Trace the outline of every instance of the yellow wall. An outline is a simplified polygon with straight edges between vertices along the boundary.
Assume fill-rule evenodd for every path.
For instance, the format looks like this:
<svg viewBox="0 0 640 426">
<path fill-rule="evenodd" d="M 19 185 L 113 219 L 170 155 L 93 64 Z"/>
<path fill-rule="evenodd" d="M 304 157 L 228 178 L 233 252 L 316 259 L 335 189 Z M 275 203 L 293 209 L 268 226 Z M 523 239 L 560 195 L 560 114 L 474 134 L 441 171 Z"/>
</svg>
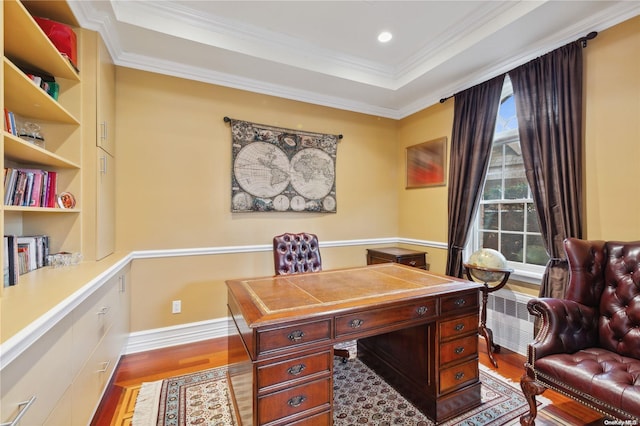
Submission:
<svg viewBox="0 0 640 426">
<path fill-rule="evenodd" d="M 454 100 L 439 104 L 397 121 L 323 107 L 120 67 L 117 72 L 117 248 L 123 250 L 147 250 L 270 244 L 272 236 L 289 230 L 315 232 L 325 241 L 397 237 L 447 243 L 447 186 L 405 190 L 405 149 L 409 146 L 446 135 L 450 147 Z M 585 49 L 585 132 L 586 238 L 640 240 L 640 199 L 636 196 L 640 171 L 640 23 L 639 17 L 600 33 Z M 338 214 L 231 214 L 230 209 L 230 132 L 223 116 L 284 127 L 345 135 L 338 148 L 337 171 Z M 135 260 L 132 268 L 133 292 L 132 332 L 225 316 L 225 279 L 272 274 L 271 252 L 261 252 L 248 255 L 216 255 Z M 327 269 L 366 263 L 363 246 L 323 249 L 323 262 Z M 432 271 L 444 273 L 447 251 L 430 247 L 428 256 Z M 170 315 L 170 301 L 183 300 L 183 314 Z M 515 284 L 514 288 L 532 294 L 538 291 L 536 286 Z"/>
<path fill-rule="evenodd" d="M 624 23 L 601 32 L 595 40 L 591 41 L 585 51 L 585 143 L 586 189 L 585 203 L 586 215 L 586 238 L 610 240 L 640 240 L 640 198 L 638 194 L 640 177 L 640 15 Z"/>
<path fill-rule="evenodd" d="M 272 236 L 288 231 L 304 231 L 316 233 L 323 242 L 398 236 L 396 121 L 323 107 L 197 82 L 125 68 L 117 68 L 117 248 L 124 251 L 256 245 L 271 244 Z M 289 213 L 230 213 L 231 138 L 229 125 L 222 120 L 224 116 L 288 128 L 345 135 L 339 144 L 336 168 L 337 214 Z M 133 331 L 203 320 L 222 315 L 226 301 L 224 279 L 273 274 L 273 265 L 270 254 L 221 255 L 192 258 L 168 258 L 135 261 L 132 270 L 134 293 Z M 365 264 L 365 249 L 361 248 L 333 248 L 322 251 L 325 268 Z M 171 315 L 170 302 L 178 298 L 183 299 L 183 314 Z"/>
</svg>

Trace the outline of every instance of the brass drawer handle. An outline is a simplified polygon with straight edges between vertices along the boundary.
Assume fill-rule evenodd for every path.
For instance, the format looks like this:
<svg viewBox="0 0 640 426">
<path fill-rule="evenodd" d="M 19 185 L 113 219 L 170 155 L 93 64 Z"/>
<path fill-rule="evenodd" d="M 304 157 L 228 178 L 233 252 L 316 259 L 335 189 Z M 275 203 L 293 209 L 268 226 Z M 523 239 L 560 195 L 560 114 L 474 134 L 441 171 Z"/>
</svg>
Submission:
<svg viewBox="0 0 640 426">
<path fill-rule="evenodd" d="M 428 310 L 428 307 L 424 306 L 421 306 L 417 308 L 416 311 L 419 316 L 422 316 L 426 314 Z"/>
<path fill-rule="evenodd" d="M 19 411 L 15 418 L 11 421 L 0 424 L 0 426 L 17 426 L 22 418 L 26 413 L 30 407 L 36 400 L 36 395 L 30 397 L 30 399 L 22 402 L 18 404 Z"/>
<path fill-rule="evenodd" d="M 462 298 L 455 300 L 454 304 L 457 306 L 462 306 L 466 304 L 466 300 Z"/>
<path fill-rule="evenodd" d="M 302 330 L 297 330 L 292 332 L 288 335 L 288 339 L 293 342 L 296 342 L 301 341 L 305 334 Z"/>
<path fill-rule="evenodd" d="M 414 268 L 417 263 L 416 261 L 411 261 L 408 263 L 410 266 L 414 266 Z"/>
<path fill-rule="evenodd" d="M 457 323 L 459 324 L 456 324 L 454 328 L 456 332 L 457 331 L 462 331 L 465 327 L 466 326 L 462 323 Z"/>
<path fill-rule="evenodd" d="M 350 327 L 353 328 L 357 328 L 361 327 L 361 326 L 364 322 L 364 320 L 360 319 L 352 319 L 354 320 L 350 321 Z"/>
<path fill-rule="evenodd" d="M 298 375 L 303 371 L 307 368 L 306 367 L 305 364 L 297 364 L 287 369 L 287 371 L 290 375 L 294 375 L 294 376 Z"/>
<path fill-rule="evenodd" d="M 463 373 L 465 372 L 459 372 L 455 374 L 455 380 L 459 381 L 459 380 L 463 379 L 465 374 Z"/>
<path fill-rule="evenodd" d="M 464 352 L 465 348 L 461 346 L 457 347 L 456 347 L 454 351 L 457 354 L 462 354 Z"/>
<path fill-rule="evenodd" d="M 291 407 L 298 407 L 304 403 L 307 399 L 306 396 L 302 395 L 298 395 L 288 400 L 287 404 Z"/>
</svg>

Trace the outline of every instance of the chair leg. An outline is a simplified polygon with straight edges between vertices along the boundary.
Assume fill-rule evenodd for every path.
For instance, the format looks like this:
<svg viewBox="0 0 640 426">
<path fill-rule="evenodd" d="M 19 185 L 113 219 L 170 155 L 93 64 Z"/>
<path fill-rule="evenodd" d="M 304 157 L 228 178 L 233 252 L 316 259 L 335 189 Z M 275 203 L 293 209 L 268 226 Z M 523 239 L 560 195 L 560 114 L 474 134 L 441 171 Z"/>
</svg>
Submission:
<svg viewBox="0 0 640 426">
<path fill-rule="evenodd" d="M 349 353 L 348 349 L 340 349 L 334 348 L 333 352 L 335 356 L 341 357 L 342 358 L 342 362 L 346 363 L 350 357 L 350 353 Z"/>
<path fill-rule="evenodd" d="M 537 415 L 537 405 L 535 397 L 545 391 L 546 387 L 536 382 L 537 381 L 525 372 L 521 378 L 520 381 L 521 388 L 529 406 L 529 412 L 520 417 L 520 424 L 523 426 L 535 426 L 535 419 Z"/>
</svg>

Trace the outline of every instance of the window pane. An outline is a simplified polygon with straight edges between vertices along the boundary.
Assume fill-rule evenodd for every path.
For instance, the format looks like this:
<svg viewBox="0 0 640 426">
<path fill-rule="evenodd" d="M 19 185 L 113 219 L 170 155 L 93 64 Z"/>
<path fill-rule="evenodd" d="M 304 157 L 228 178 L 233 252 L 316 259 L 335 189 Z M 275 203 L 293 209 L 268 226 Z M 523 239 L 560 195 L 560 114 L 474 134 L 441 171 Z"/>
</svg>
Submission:
<svg viewBox="0 0 640 426">
<path fill-rule="evenodd" d="M 498 222 L 499 217 L 498 216 L 499 212 L 498 205 L 494 204 L 485 204 L 480 206 L 481 228 L 485 230 L 498 230 L 499 220 Z"/>
<path fill-rule="evenodd" d="M 502 198 L 501 181 L 500 179 L 493 180 L 489 180 L 487 177 L 483 194 L 483 200 L 498 200 Z"/>
<path fill-rule="evenodd" d="M 527 203 L 527 229 L 526 227 L 527 232 L 540 233 L 539 223 L 538 221 L 537 210 L 534 203 Z"/>
<path fill-rule="evenodd" d="M 489 175 L 493 173 L 493 174 L 497 174 L 501 175 L 502 166 L 503 162 L 503 149 L 501 145 L 493 145 L 492 148 L 489 166 L 488 173 Z"/>
<path fill-rule="evenodd" d="M 520 203 L 514 204 L 503 204 L 501 214 L 501 229 L 504 231 L 515 231 L 524 232 L 524 204 Z"/>
<path fill-rule="evenodd" d="M 515 178 L 511 178 L 505 179 L 505 191 L 504 199 L 523 199 L 527 198 L 528 188 L 528 184 L 525 177 L 517 177 Z"/>
<path fill-rule="evenodd" d="M 549 259 L 549 257 L 544 246 L 541 236 L 537 235 L 531 235 L 527 237 L 526 263 L 544 266 Z"/>
<path fill-rule="evenodd" d="M 481 246 L 484 248 L 489 248 L 499 250 L 499 241 L 498 243 L 499 234 L 495 232 L 480 232 L 479 235 L 480 239 L 482 242 Z"/>
<path fill-rule="evenodd" d="M 524 235 L 518 234 L 502 234 L 502 249 L 501 251 L 508 261 L 521 262 L 523 261 L 523 254 L 522 252 Z"/>
</svg>

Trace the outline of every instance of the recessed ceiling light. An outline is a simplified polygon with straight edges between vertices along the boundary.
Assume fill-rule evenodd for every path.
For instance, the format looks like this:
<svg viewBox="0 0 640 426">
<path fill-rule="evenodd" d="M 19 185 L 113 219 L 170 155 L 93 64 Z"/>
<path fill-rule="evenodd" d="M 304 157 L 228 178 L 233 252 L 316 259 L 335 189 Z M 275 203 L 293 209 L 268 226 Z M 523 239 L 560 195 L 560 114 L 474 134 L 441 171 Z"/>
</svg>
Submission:
<svg viewBox="0 0 640 426">
<path fill-rule="evenodd" d="M 387 31 L 382 31 L 378 36 L 378 41 L 382 43 L 384 43 L 389 42 L 392 38 L 393 37 L 391 33 Z"/>
</svg>

